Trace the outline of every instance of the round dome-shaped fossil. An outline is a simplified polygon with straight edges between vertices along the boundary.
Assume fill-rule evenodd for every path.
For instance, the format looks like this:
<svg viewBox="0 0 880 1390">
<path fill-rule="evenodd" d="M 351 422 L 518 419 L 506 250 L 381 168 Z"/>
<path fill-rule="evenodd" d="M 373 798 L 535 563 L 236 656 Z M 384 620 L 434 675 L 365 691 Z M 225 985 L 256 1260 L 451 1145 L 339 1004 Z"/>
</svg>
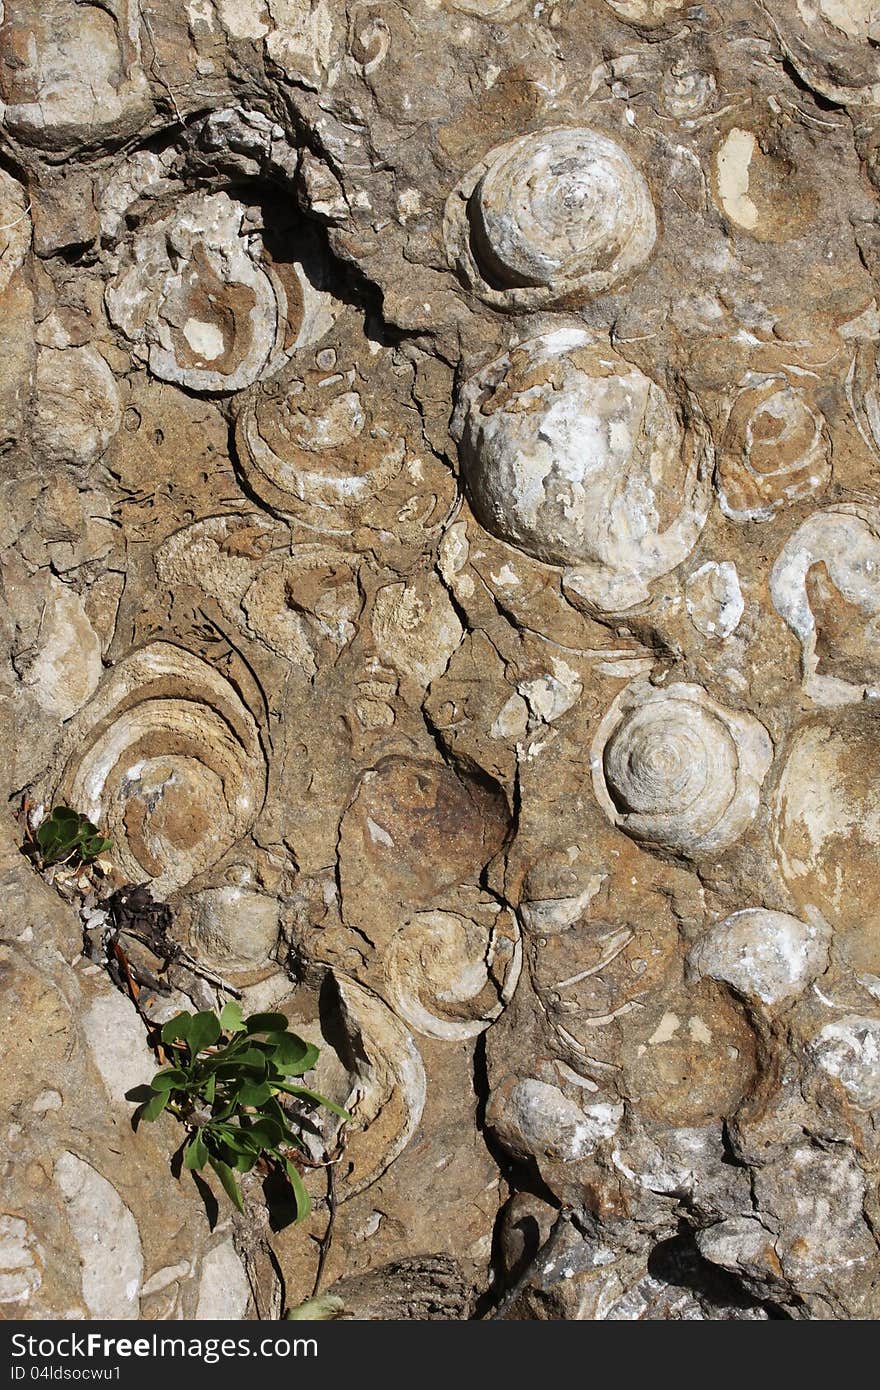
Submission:
<svg viewBox="0 0 880 1390">
<path fill-rule="evenodd" d="M 880 10 L 874 0 L 798 0 L 782 5 L 759 0 L 760 6 L 774 29 L 787 58 L 809 88 L 842 105 L 874 107 L 880 104 L 880 59 L 877 54 L 880 41 Z"/>
<path fill-rule="evenodd" d="M 312 289 L 297 262 L 275 264 L 268 254 L 247 206 L 226 194 L 197 192 L 184 196 L 171 211 L 141 226 L 124 248 L 118 273 L 105 295 L 109 317 L 145 355 L 153 375 L 199 392 L 231 392 L 241 390 L 285 362 L 311 324 L 308 302 Z"/>
<path fill-rule="evenodd" d="M 593 787 L 599 804 L 610 820 L 635 839 L 688 856 L 701 857 L 720 854 L 740 838 L 758 810 L 761 786 L 772 761 L 773 745 L 765 728 L 751 715 L 727 709 L 709 697 L 700 686 L 681 683 L 662 689 L 641 678 L 620 692 L 600 724 L 592 748 Z"/>
<path fill-rule="evenodd" d="M 439 909 L 414 913 L 393 936 L 385 949 L 383 965 L 386 995 L 395 1010 L 415 1031 L 430 1037 L 454 1040 L 472 1038 L 485 1030 L 510 1001 L 518 979 L 521 962 L 519 934 L 513 915 L 489 900 L 473 914 Z"/>
<path fill-rule="evenodd" d="M 866 1110 L 880 1108 L 880 1018 L 853 1014 L 846 1014 L 823 1026 L 807 1047 L 817 1066 L 827 1075 L 839 1082 L 851 1103 Z"/>
<path fill-rule="evenodd" d="M 830 929 L 819 917 L 808 923 L 787 913 L 757 908 L 739 910 L 714 926 L 693 947 L 689 956 L 690 969 L 698 976 L 706 976 L 729 983 L 741 994 L 756 998 L 768 1005 L 775 1005 L 798 996 L 827 965 Z"/>
<path fill-rule="evenodd" d="M 880 510 L 874 507 L 849 504 L 812 514 L 790 537 L 771 570 L 770 591 L 775 608 L 800 641 L 804 690 L 816 704 L 832 706 L 859 702 L 880 686 Z"/>
<path fill-rule="evenodd" d="M 748 381 L 738 393 L 731 409 L 718 453 L 715 482 L 722 512 L 736 522 L 766 520 L 783 506 L 821 491 L 831 479 L 831 443 L 824 416 L 811 402 L 806 391 L 783 377 L 771 376 Z"/>
<path fill-rule="evenodd" d="M 239 974 L 251 972 L 265 965 L 277 945 L 279 933 L 279 904 L 277 898 L 243 885 L 229 883 L 191 893 L 185 904 L 190 944 L 197 957 L 228 976 L 231 972 Z"/>
<path fill-rule="evenodd" d="M 646 262 L 656 240 L 656 220 L 649 186 L 624 149 L 608 136 L 587 128 L 556 128 L 524 135 L 494 149 L 461 182 L 447 200 L 444 229 L 449 261 L 481 298 L 499 307 L 517 308 L 534 307 L 571 294 L 596 295 L 612 287 Z"/>
<path fill-rule="evenodd" d="M 588 606 L 605 611 L 622 611 L 650 598 L 648 583 L 676 568 L 692 550 L 706 520 L 710 503 L 712 451 L 708 433 L 694 410 L 685 414 L 655 382 L 580 329 L 565 327 L 524 342 L 474 375 L 461 388 L 452 426 L 459 448 L 465 482 L 477 520 L 496 536 L 537 559 L 569 568 L 566 589 Z"/>
<path fill-rule="evenodd" d="M 133 652 L 109 673 L 89 704 L 72 720 L 64 747 L 69 750 L 66 765 L 55 787 L 56 797 L 85 814 L 112 838 L 114 861 L 129 879 L 138 883 L 148 876 L 157 894 L 181 887 L 216 863 L 253 826 L 265 796 L 266 768 L 257 723 L 231 684 L 202 659 L 170 643 L 156 642 Z"/>
</svg>

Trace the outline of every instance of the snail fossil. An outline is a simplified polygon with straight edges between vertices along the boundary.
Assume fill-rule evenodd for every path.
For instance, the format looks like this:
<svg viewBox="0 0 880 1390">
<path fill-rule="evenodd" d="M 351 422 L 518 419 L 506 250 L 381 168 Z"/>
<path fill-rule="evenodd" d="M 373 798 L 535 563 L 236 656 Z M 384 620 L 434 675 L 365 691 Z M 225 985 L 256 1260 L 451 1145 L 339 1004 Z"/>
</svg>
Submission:
<svg viewBox="0 0 880 1390">
<path fill-rule="evenodd" d="M 646 263 L 656 240 L 656 219 L 649 186 L 624 149 L 607 136 L 589 128 L 556 128 L 523 135 L 492 150 L 458 185 L 445 204 L 444 233 L 449 263 L 480 297 L 498 308 L 532 308 L 574 293 L 592 296 L 609 289 Z"/>
<path fill-rule="evenodd" d="M 110 672 L 91 700 L 71 722 L 64 745 L 69 757 L 53 791 L 101 826 L 112 839 L 114 858 L 122 872 L 136 883 L 149 876 L 157 893 L 181 887 L 211 867 L 251 829 L 261 809 L 265 793 L 266 769 L 257 723 L 231 684 L 207 663 L 180 647 L 157 641 L 131 653 Z"/>
<path fill-rule="evenodd" d="M 284 363 L 298 344 L 300 329 L 309 329 L 306 301 L 312 292 L 296 262 L 273 264 L 257 231 L 249 229 L 250 208 L 226 194 L 197 192 L 182 197 L 170 212 L 142 225 L 123 248 L 118 274 L 105 293 L 110 320 L 145 354 L 152 374 L 198 392 L 231 392 L 241 390 Z"/>
<path fill-rule="evenodd" d="M 737 522 L 766 520 L 782 507 L 820 491 L 831 478 L 831 444 L 824 416 L 810 401 L 806 390 L 782 377 L 752 375 L 734 399 L 719 451 L 715 479 L 722 513 Z"/>
<path fill-rule="evenodd" d="M 679 683 L 660 689 L 641 677 L 620 692 L 598 727 L 592 750 L 593 784 L 598 803 L 610 820 L 635 839 L 688 856 L 698 857 L 722 853 L 740 838 L 758 810 L 761 786 L 771 764 L 773 749 L 767 730 L 751 715 L 726 709 L 708 696 L 701 686 Z"/>
<path fill-rule="evenodd" d="M 812 514 L 790 537 L 772 568 L 769 589 L 776 609 L 800 642 L 804 690 L 817 705 L 836 706 L 860 702 L 880 684 L 880 511 L 876 507 L 846 504 Z"/>
<path fill-rule="evenodd" d="M 537 559 L 566 568 L 567 589 L 574 602 L 603 611 L 623 611 L 650 598 L 648 583 L 677 567 L 691 552 L 706 520 L 710 504 L 712 449 L 707 431 L 693 408 L 686 411 L 647 376 L 579 328 L 564 327 L 523 342 L 467 380 L 460 391 L 451 429 L 458 443 L 466 489 L 478 521 L 496 536 Z"/>
</svg>

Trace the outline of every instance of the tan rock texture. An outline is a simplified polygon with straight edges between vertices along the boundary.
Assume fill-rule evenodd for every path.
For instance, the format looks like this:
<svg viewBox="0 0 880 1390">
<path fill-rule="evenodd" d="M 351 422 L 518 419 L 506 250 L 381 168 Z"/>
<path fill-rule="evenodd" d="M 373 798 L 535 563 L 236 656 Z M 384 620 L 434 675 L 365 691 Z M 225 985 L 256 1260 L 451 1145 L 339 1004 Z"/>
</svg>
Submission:
<svg viewBox="0 0 880 1390">
<path fill-rule="evenodd" d="M 880 14 L 861 0 L 509 0 L 106 0 L 0 4 L 0 675 L 5 819 L 0 840 L 0 1312 L 14 1318 L 268 1318 L 311 1295 L 318 1267 L 354 1318 L 481 1318 L 517 1286 L 508 1316 L 539 1319 L 880 1318 L 880 207 Z M 199 1191 L 168 1168 L 180 1134 L 170 1119 L 134 1134 L 125 1092 L 154 1066 L 138 1013 L 87 949 L 103 919 L 71 891 L 64 897 L 17 852 L 23 797 L 33 810 L 66 799 L 111 834 L 117 874 L 170 904 L 173 937 L 206 974 L 174 976 L 157 1009 L 216 1005 L 226 980 L 252 1009 L 279 1008 L 322 1049 L 313 1083 L 354 1115 L 315 1136 L 311 1218 L 292 1225 L 255 1176 L 246 1187 L 246 1215 L 210 1221 Z"/>
</svg>

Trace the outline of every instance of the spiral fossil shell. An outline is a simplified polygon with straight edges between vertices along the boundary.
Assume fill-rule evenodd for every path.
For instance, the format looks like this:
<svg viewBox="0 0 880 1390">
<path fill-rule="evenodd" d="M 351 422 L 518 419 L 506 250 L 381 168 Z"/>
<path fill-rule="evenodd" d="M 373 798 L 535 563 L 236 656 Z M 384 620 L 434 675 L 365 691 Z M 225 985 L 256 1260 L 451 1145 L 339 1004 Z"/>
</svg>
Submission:
<svg viewBox="0 0 880 1390">
<path fill-rule="evenodd" d="M 311 287 L 295 263 L 281 267 L 272 263 L 257 232 L 249 228 L 249 208 L 224 193 L 195 193 L 185 196 L 172 211 L 140 227 L 124 249 L 118 274 L 105 295 L 110 320 L 145 354 L 153 375 L 200 392 L 233 392 L 253 384 L 265 371 L 277 369 L 289 356 L 309 316 L 307 303 L 312 297 Z"/>
<path fill-rule="evenodd" d="M 469 497 L 478 520 L 495 535 L 537 559 L 569 568 L 568 587 L 587 604 L 604 611 L 624 610 L 650 598 L 648 583 L 675 568 L 692 551 L 709 512 L 712 451 L 708 434 L 695 414 L 684 415 L 656 383 L 580 329 L 566 327 L 526 341 L 478 372 L 461 388 L 453 423 Z"/>
<path fill-rule="evenodd" d="M 384 955 L 385 992 L 396 1013 L 421 1035 L 450 1040 L 473 1038 L 485 1030 L 509 1002 L 519 976 L 521 951 L 515 918 L 490 900 L 470 913 L 437 909 L 416 913 L 392 936 Z"/>
<path fill-rule="evenodd" d="M 400 473 L 406 454 L 404 438 L 364 401 L 363 386 L 355 370 L 330 372 L 316 368 L 300 371 L 292 381 L 276 383 L 244 404 L 238 420 L 237 435 L 240 453 L 255 491 L 284 514 L 302 519 L 317 530 L 339 534 L 348 532 L 359 515 Z"/>
<path fill-rule="evenodd" d="M 572 293 L 595 295 L 610 288 L 645 264 L 656 240 L 656 218 L 648 185 L 624 149 L 606 135 L 587 128 L 557 128 L 521 136 L 491 151 L 481 163 L 469 172 L 447 200 L 443 229 L 450 263 L 482 298 L 498 307 L 519 308 L 534 307 Z"/>
<path fill-rule="evenodd" d="M 295 1003 L 286 1010 L 296 1031 L 322 1048 L 315 1070 L 315 1088 L 347 1109 L 352 1115 L 345 1140 L 346 1171 L 338 1177 L 339 1200 L 346 1201 L 378 1180 L 409 1144 L 421 1120 L 426 1094 L 426 1076 L 420 1052 L 405 1026 L 376 994 L 338 971 L 328 971 L 321 993 L 319 1014 L 316 1018 L 311 1001 L 298 995 Z"/>
<path fill-rule="evenodd" d="M 823 490 L 831 478 L 831 442 L 823 415 L 810 402 L 806 391 L 783 378 L 769 377 L 747 383 L 738 394 L 730 412 L 718 456 L 716 471 L 716 486 L 722 511 L 732 520 L 739 522 L 766 520 L 783 506 Z"/>
<path fill-rule="evenodd" d="M 115 862 L 129 879 L 138 883 L 149 876 L 158 894 L 178 888 L 209 868 L 252 828 L 265 795 L 266 767 L 255 720 L 231 685 L 205 662 L 171 643 L 155 642 L 132 653 L 115 667 L 70 726 L 68 761 L 57 784 L 57 797 L 85 813 L 113 839 Z"/>
<path fill-rule="evenodd" d="M 706 694 L 702 687 L 682 683 L 659 689 L 641 678 L 620 692 L 601 723 L 592 747 L 593 786 L 598 802 L 609 819 L 633 838 L 695 858 L 722 852 L 738 840 L 758 811 L 761 786 L 772 761 L 772 743 L 766 730 L 753 716 L 724 708 Z"/>
<path fill-rule="evenodd" d="M 770 590 L 774 606 L 800 642 L 804 689 L 815 703 L 830 706 L 859 702 L 880 684 L 880 512 L 877 508 L 849 504 L 813 514 L 796 530 L 782 550 L 771 571 Z"/>
</svg>

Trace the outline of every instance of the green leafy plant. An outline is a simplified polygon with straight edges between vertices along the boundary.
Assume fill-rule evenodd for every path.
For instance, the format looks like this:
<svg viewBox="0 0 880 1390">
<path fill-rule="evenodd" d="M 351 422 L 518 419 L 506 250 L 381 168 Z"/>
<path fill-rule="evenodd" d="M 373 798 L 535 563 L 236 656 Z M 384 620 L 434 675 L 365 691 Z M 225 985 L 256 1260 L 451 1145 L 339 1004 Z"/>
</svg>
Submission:
<svg viewBox="0 0 880 1390">
<path fill-rule="evenodd" d="M 96 826 L 82 814 L 62 805 L 54 808 L 36 830 L 35 841 L 29 848 L 38 855 L 44 867 L 63 862 L 87 864 L 92 862 L 111 848 L 112 841 L 102 836 Z"/>
<path fill-rule="evenodd" d="M 294 1080 L 313 1067 L 320 1050 L 289 1030 L 287 1017 L 277 1013 L 257 1013 L 244 1020 L 239 1004 L 230 1000 L 220 1012 L 180 1013 L 162 1026 L 160 1037 L 173 1062 L 156 1073 L 149 1086 L 129 1093 L 129 1098 L 143 1101 L 140 1118 L 154 1122 L 166 1109 L 185 1124 L 190 1135 L 183 1149 L 183 1165 L 194 1172 L 210 1165 L 239 1211 L 244 1207 L 236 1174 L 249 1172 L 261 1158 L 276 1164 L 286 1176 L 294 1194 L 297 1220 L 302 1220 L 310 1211 L 310 1199 L 289 1151 L 307 1152 L 303 1139 L 278 1097 L 291 1096 L 314 1106 L 324 1106 L 344 1119 L 351 1118 L 341 1107 Z"/>
</svg>

